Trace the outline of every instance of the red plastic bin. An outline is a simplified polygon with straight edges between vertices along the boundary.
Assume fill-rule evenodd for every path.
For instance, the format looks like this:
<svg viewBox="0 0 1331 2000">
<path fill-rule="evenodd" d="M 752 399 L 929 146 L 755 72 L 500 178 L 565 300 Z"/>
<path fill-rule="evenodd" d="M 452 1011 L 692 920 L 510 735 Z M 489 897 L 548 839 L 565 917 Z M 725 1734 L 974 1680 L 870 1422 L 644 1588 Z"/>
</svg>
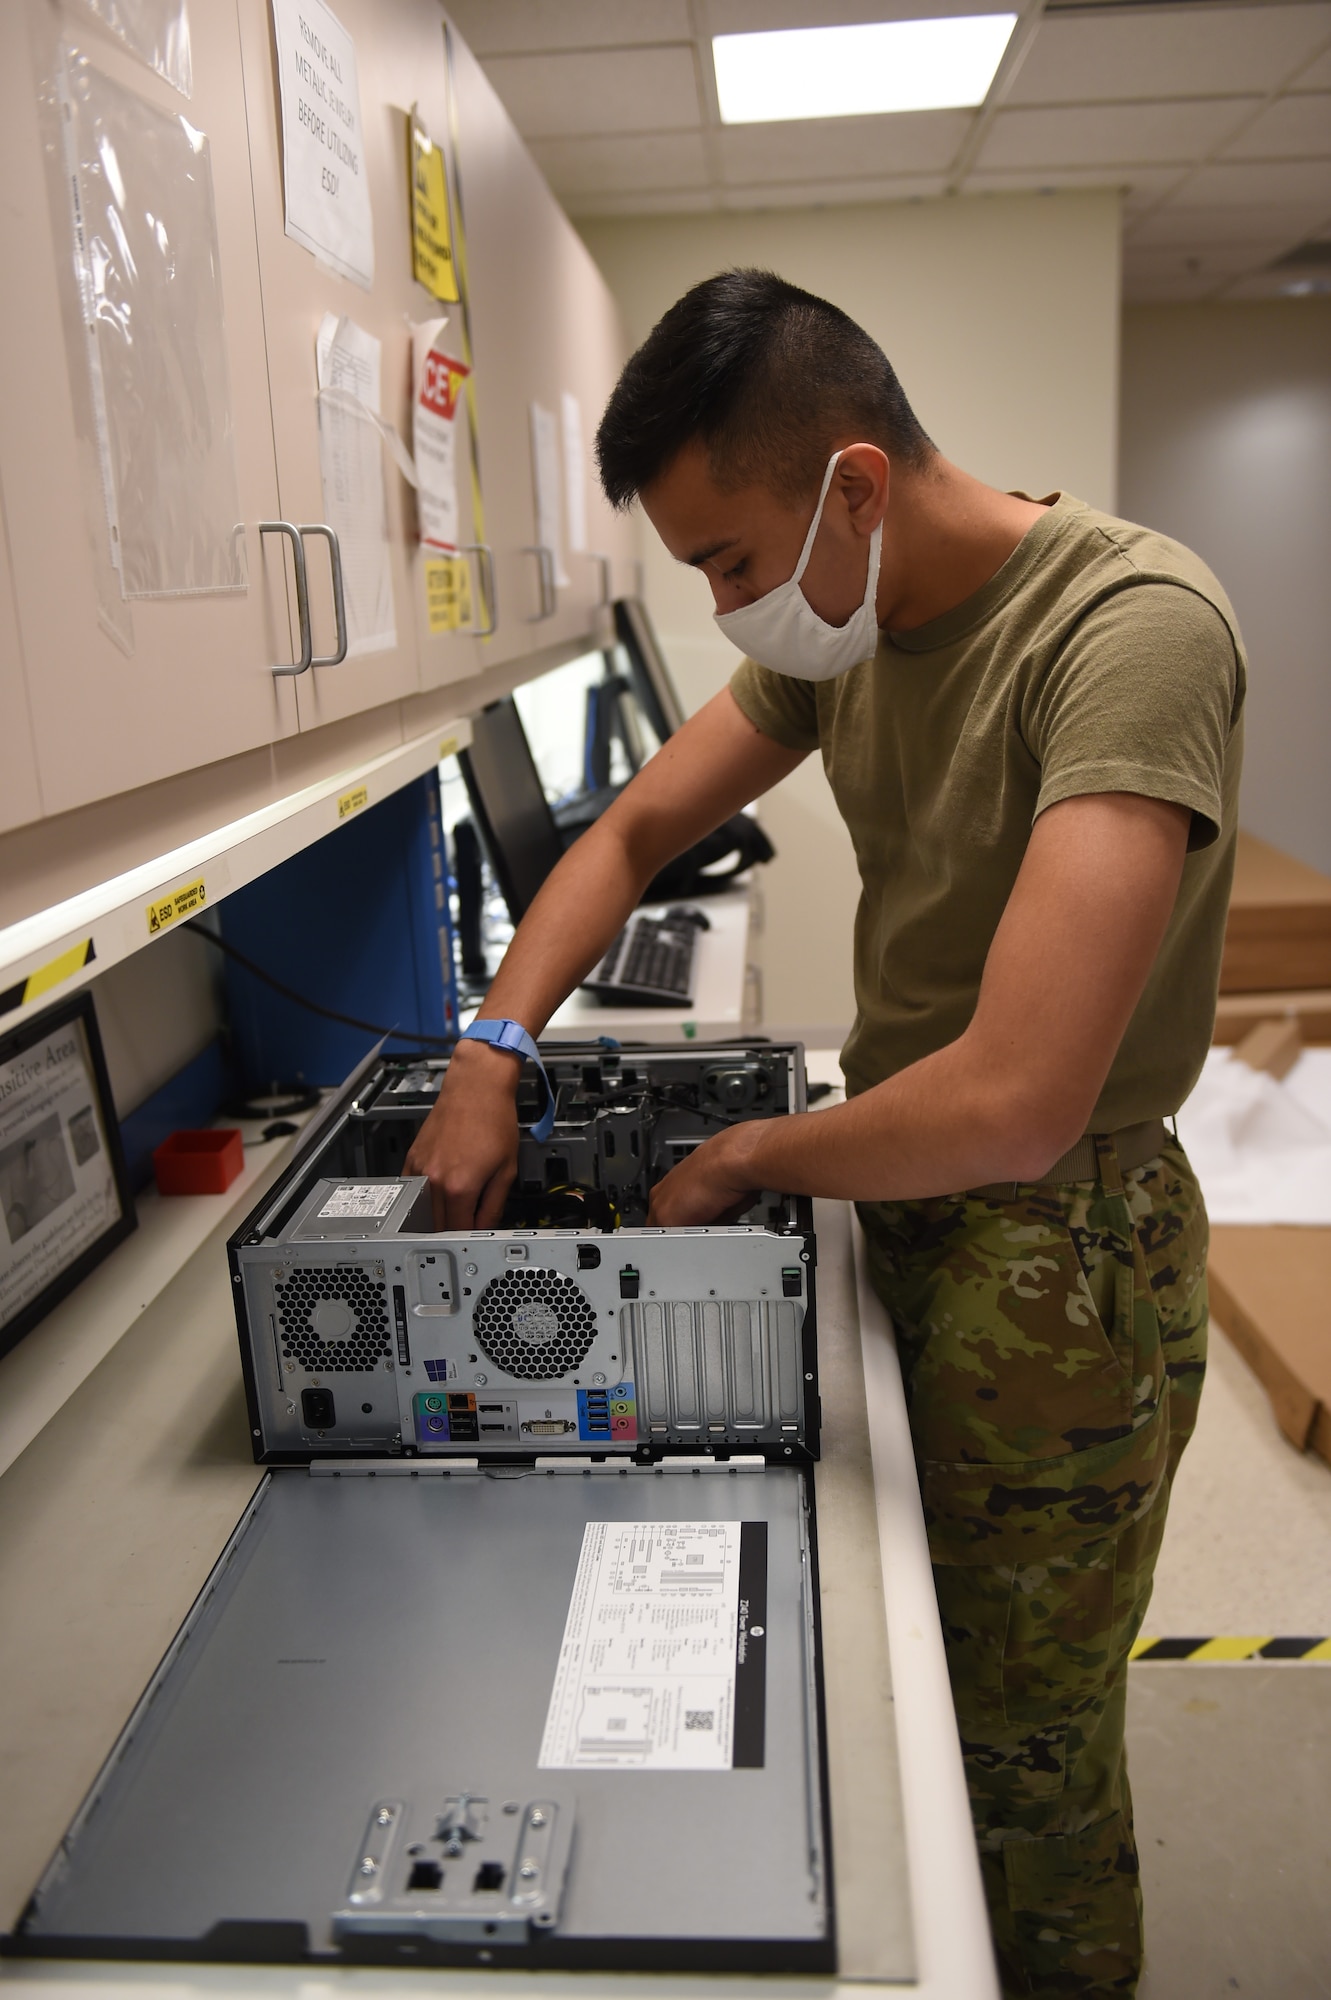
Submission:
<svg viewBox="0 0 1331 2000">
<path fill-rule="evenodd" d="M 209 1129 L 205 1130 L 179 1130 L 173 1133 L 154 1150 L 153 1159 L 157 1187 L 162 1195 L 190 1195 L 223 1193 L 243 1170 L 244 1158 L 242 1133 L 236 1129 Z"/>
</svg>

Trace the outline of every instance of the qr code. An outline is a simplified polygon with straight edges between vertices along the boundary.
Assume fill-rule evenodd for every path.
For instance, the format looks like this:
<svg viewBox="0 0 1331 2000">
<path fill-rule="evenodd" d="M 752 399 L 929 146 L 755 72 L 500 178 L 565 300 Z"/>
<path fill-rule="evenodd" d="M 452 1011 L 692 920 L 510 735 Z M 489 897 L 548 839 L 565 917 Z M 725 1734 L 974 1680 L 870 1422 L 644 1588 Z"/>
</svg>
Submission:
<svg viewBox="0 0 1331 2000">
<path fill-rule="evenodd" d="M 685 1731 L 715 1731 L 715 1709 L 704 1710 L 693 1709 L 685 1711 Z"/>
</svg>

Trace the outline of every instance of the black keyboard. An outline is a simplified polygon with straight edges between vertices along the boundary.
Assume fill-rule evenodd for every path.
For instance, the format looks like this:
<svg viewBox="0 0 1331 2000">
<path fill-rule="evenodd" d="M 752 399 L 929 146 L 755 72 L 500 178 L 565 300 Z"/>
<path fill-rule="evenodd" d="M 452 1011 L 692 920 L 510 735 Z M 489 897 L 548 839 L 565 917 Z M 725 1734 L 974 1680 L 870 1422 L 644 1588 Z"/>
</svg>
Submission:
<svg viewBox="0 0 1331 2000">
<path fill-rule="evenodd" d="M 693 924 L 640 915 L 633 917 L 615 941 L 597 971 L 584 982 L 586 989 L 596 994 L 604 1004 L 687 1006 L 693 1003 L 693 972 L 698 932 Z"/>
</svg>

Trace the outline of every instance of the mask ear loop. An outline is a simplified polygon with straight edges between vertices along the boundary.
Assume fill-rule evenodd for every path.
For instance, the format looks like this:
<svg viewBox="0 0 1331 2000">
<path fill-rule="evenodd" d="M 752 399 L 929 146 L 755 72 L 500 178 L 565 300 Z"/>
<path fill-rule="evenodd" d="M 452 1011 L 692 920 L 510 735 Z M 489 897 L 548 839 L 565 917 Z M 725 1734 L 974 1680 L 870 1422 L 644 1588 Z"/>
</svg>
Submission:
<svg viewBox="0 0 1331 2000">
<path fill-rule="evenodd" d="M 798 584 L 807 566 L 822 516 L 826 499 L 837 463 L 842 453 L 843 448 L 832 455 L 827 465 L 814 515 L 796 567 L 790 579 L 791 583 Z"/>
</svg>

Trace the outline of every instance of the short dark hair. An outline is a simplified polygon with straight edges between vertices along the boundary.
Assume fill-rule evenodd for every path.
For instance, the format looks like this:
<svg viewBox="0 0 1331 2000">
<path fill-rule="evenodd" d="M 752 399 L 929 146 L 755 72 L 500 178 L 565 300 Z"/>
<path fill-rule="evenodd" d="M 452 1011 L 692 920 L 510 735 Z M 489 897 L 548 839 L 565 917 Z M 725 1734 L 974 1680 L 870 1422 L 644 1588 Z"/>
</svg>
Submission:
<svg viewBox="0 0 1331 2000">
<path fill-rule="evenodd" d="M 707 448 L 712 474 L 726 490 L 757 482 L 795 501 L 817 490 L 836 434 L 849 430 L 915 467 L 932 457 L 935 449 L 916 417 L 886 356 L 871 337 L 842 310 L 765 270 L 737 267 L 700 282 L 671 307 L 625 366 L 598 428 L 596 447 L 602 485 L 612 506 L 623 510 L 664 471 L 683 446 L 696 438 Z"/>
</svg>

